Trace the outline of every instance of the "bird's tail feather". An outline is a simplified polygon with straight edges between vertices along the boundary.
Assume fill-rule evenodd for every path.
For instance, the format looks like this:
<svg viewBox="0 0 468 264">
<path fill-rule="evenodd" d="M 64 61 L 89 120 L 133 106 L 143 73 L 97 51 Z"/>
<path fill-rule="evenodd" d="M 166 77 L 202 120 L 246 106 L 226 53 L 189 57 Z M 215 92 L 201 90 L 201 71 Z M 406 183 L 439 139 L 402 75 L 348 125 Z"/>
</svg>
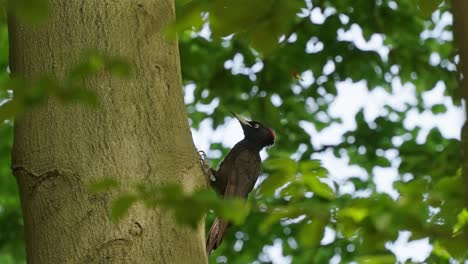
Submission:
<svg viewBox="0 0 468 264">
<path fill-rule="evenodd" d="M 212 251 L 218 247 L 221 243 L 223 239 L 226 230 L 229 224 L 228 222 L 219 218 L 216 218 L 212 225 L 208 234 L 207 242 L 206 243 L 206 252 L 208 256 L 210 255 Z"/>
</svg>

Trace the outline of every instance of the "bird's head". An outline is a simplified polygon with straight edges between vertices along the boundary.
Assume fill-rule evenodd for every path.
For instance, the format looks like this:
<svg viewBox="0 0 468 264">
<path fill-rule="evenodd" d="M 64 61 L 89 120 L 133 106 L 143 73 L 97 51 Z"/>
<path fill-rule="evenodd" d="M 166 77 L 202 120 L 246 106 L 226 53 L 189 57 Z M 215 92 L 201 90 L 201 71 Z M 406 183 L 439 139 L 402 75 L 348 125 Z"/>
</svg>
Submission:
<svg viewBox="0 0 468 264">
<path fill-rule="evenodd" d="M 245 137 L 248 141 L 253 143 L 257 145 L 261 148 L 269 146 L 274 144 L 275 136 L 274 131 L 270 128 L 265 126 L 259 122 L 255 121 L 248 121 L 243 117 L 237 114 L 233 113 L 233 114 L 240 123 L 242 127 Z"/>
</svg>

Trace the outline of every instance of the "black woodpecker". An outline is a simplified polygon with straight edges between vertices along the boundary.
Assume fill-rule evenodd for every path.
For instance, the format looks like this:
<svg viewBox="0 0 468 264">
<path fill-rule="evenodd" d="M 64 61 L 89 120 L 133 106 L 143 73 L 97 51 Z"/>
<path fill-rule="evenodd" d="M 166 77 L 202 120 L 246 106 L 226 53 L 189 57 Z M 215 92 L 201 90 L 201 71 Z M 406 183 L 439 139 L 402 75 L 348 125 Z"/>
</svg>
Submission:
<svg viewBox="0 0 468 264">
<path fill-rule="evenodd" d="M 275 136 L 273 130 L 256 121 L 249 121 L 239 115 L 233 113 L 240 123 L 244 133 L 244 138 L 233 147 L 221 163 L 218 170 L 210 169 L 211 173 L 214 177 L 216 181 L 210 181 L 212 187 L 217 191 L 219 195 L 227 199 L 234 197 L 246 199 L 254 186 L 260 173 L 261 165 L 261 160 L 259 152 L 265 147 L 270 146 L 274 144 Z M 221 244 L 223 237 L 230 223 L 217 217 L 212 225 L 208 234 L 206 245 L 206 251 L 208 255 Z"/>
</svg>

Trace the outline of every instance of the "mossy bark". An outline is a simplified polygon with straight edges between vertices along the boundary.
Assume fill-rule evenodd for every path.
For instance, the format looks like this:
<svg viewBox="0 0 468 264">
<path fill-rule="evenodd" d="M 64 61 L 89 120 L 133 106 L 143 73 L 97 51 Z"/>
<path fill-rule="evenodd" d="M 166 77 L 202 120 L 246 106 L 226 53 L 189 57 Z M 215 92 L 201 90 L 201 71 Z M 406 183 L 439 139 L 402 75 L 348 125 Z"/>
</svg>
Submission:
<svg viewBox="0 0 468 264">
<path fill-rule="evenodd" d="M 182 228 L 175 223 L 170 213 L 156 209 L 148 209 L 140 205 L 133 207 L 125 218 L 115 225 L 110 221 L 109 210 L 114 193 L 92 194 L 87 187 L 88 183 L 103 177 L 113 177 L 128 186 L 138 183 L 156 184 L 181 183 L 188 191 L 206 183 L 198 163 L 196 150 L 193 144 L 184 106 L 177 41 L 166 38 L 165 27 L 174 17 L 174 1 L 156 0 L 92 0 L 84 1 L 50 0 L 50 18 L 43 24 L 31 26 L 9 17 L 10 63 L 12 74 L 33 80 L 47 74 L 59 79 L 78 61 L 84 49 L 94 49 L 125 57 L 132 66 L 132 78 L 122 79 L 104 73 L 84 81 L 98 96 L 99 104 L 96 109 L 77 103 L 65 104 L 51 97 L 43 105 L 30 109 L 15 120 L 14 146 L 12 167 L 19 184 L 25 227 L 28 263 L 206 263 L 203 223 L 196 231 Z"/>
</svg>

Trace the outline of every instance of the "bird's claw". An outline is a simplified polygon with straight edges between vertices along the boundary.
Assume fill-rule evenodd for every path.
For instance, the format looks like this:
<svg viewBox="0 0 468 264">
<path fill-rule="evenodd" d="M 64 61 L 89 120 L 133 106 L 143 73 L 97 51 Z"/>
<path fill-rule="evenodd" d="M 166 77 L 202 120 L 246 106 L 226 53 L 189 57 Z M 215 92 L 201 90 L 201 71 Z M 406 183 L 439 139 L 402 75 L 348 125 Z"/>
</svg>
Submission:
<svg viewBox="0 0 468 264">
<path fill-rule="evenodd" d="M 204 162 L 207 160 L 207 155 L 203 150 L 199 150 L 198 152 L 200 157 L 200 159 L 203 163 Z"/>
<path fill-rule="evenodd" d="M 207 157 L 206 153 L 202 150 L 200 150 L 198 151 L 200 158 L 200 162 L 203 172 L 209 177 L 210 181 L 216 181 L 216 179 L 214 176 L 211 172 Z"/>
</svg>

